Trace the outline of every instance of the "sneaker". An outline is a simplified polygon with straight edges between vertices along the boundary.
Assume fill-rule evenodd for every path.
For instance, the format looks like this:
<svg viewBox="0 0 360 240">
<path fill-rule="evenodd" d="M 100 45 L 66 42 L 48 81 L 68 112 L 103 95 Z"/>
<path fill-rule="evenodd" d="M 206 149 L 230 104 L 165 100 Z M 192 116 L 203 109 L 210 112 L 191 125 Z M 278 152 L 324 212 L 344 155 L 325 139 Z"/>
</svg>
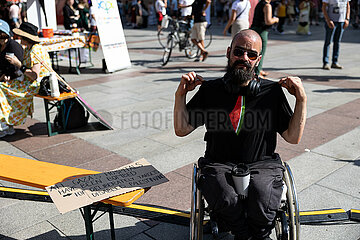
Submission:
<svg viewBox="0 0 360 240">
<path fill-rule="evenodd" d="M 340 65 L 336 63 L 332 63 L 331 68 L 340 69 L 344 68 Z"/>
<path fill-rule="evenodd" d="M 4 132 L 7 134 L 5 135 L 11 135 L 15 134 L 15 130 L 13 126 L 12 125 L 8 125 L 8 130 L 7 128 Z"/>
<path fill-rule="evenodd" d="M 312 35 L 312 34 L 309 30 L 307 33 L 308 36 Z"/>
<path fill-rule="evenodd" d="M 324 64 L 322 68 L 322 69 L 326 70 L 330 70 L 330 65 L 328 64 Z"/>
<path fill-rule="evenodd" d="M 8 129 L 9 128 L 7 124 L 5 122 L 1 122 L 0 125 L 0 131 L 4 131 Z"/>
</svg>

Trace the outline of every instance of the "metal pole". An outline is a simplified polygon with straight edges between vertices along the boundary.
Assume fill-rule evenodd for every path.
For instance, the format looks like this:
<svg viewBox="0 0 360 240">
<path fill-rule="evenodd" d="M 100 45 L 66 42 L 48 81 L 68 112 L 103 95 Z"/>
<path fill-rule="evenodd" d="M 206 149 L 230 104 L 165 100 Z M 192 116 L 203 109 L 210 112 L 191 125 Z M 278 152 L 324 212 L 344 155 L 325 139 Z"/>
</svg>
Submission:
<svg viewBox="0 0 360 240">
<path fill-rule="evenodd" d="M 94 240 L 93 227 L 92 225 L 91 210 L 90 206 L 86 206 L 82 209 L 84 209 L 84 217 L 86 232 L 86 239 L 89 240 Z"/>
<path fill-rule="evenodd" d="M 110 223 L 111 239 L 114 240 L 115 240 L 115 234 L 114 223 L 113 212 L 113 208 L 111 204 L 108 204 L 109 218 Z"/>
</svg>

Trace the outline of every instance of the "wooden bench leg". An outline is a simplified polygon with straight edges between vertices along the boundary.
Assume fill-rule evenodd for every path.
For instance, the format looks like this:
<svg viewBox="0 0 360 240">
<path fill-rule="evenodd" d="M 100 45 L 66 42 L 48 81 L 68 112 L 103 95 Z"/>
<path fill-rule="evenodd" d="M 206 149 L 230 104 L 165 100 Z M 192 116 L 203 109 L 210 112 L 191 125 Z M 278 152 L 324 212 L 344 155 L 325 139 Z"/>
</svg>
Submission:
<svg viewBox="0 0 360 240">
<path fill-rule="evenodd" d="M 54 135 L 58 134 L 57 132 L 53 132 L 52 129 L 50 118 L 50 114 L 49 101 L 45 99 L 44 100 L 44 105 L 45 109 L 46 121 L 48 137 L 54 136 Z"/>
<path fill-rule="evenodd" d="M 110 226 L 111 240 L 115 240 L 115 232 L 114 223 L 113 212 L 113 208 L 111 204 L 106 204 L 99 202 L 95 205 L 89 205 L 84 207 L 80 210 L 82 214 L 85 223 L 86 235 L 86 239 L 89 240 L 94 240 L 93 223 L 107 212 L 108 210 L 109 214 L 109 220 Z M 104 211 L 101 215 L 95 218 L 95 217 L 97 213 L 100 208 L 105 209 L 101 211 Z M 95 208 L 93 212 L 91 212 L 92 207 Z"/>
</svg>

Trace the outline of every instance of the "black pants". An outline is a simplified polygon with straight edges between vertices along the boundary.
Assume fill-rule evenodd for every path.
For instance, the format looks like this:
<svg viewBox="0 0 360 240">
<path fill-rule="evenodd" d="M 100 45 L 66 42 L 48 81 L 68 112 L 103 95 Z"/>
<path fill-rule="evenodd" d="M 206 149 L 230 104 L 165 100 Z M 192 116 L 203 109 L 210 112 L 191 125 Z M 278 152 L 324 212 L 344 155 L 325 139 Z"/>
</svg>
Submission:
<svg viewBox="0 0 360 240">
<path fill-rule="evenodd" d="M 249 165 L 251 177 L 248 192 L 248 198 L 244 200 L 240 199 L 235 191 L 231 173 L 232 167 L 235 165 L 231 163 L 226 164 L 201 162 L 199 160 L 199 165 L 201 169 L 201 173 L 199 183 L 199 187 L 215 217 L 219 227 L 231 232 L 236 235 L 247 237 L 251 236 L 260 239 L 266 237 L 270 234 L 273 227 L 273 223 L 276 213 L 280 206 L 283 185 L 282 181 L 284 168 L 280 161 L 265 161 L 259 162 Z"/>
</svg>

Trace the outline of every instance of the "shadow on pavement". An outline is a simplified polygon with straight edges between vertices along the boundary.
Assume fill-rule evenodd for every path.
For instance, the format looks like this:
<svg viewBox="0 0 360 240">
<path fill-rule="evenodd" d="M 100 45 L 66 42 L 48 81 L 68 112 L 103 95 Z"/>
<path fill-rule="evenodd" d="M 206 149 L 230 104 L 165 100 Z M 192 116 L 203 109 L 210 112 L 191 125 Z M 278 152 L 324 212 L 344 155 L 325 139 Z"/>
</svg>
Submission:
<svg viewBox="0 0 360 240">
<path fill-rule="evenodd" d="M 358 166 L 360 167 L 360 159 L 356 159 L 358 160 L 338 160 L 336 161 L 342 162 L 353 163 L 353 165 Z"/>
<path fill-rule="evenodd" d="M 312 92 L 325 93 L 342 92 L 352 93 L 350 92 L 356 93 L 360 92 L 360 88 L 338 88 L 336 89 L 329 89 L 319 90 L 315 90 Z"/>
</svg>

